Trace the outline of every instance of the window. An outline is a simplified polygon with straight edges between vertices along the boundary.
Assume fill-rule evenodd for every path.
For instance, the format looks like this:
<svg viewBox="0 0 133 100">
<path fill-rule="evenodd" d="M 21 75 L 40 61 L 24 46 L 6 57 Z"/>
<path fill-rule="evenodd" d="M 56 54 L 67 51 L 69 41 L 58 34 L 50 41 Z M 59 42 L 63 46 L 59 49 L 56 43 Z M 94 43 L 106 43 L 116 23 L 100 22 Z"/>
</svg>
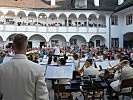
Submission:
<svg viewBox="0 0 133 100">
<path fill-rule="evenodd" d="M 87 8 L 87 0 L 75 0 L 75 8 Z"/>
<path fill-rule="evenodd" d="M 132 14 L 128 15 L 126 17 L 126 24 L 128 25 L 132 24 Z"/>
<path fill-rule="evenodd" d="M 96 40 L 96 47 L 100 47 L 100 40 Z"/>
<path fill-rule="evenodd" d="M 115 15 L 111 17 L 111 25 L 118 25 L 118 17 L 119 16 Z"/>
<path fill-rule="evenodd" d="M 111 47 L 114 48 L 119 48 L 119 38 L 112 38 L 111 41 Z"/>
</svg>

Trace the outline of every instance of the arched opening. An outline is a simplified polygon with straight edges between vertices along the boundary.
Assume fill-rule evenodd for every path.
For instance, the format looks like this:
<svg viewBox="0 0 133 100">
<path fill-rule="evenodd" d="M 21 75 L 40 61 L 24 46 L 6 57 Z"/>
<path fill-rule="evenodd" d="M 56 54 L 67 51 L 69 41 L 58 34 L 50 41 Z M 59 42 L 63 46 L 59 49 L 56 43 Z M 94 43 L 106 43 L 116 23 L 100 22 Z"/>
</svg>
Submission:
<svg viewBox="0 0 133 100">
<path fill-rule="evenodd" d="M 28 25 L 36 25 L 37 23 L 37 18 L 35 13 L 34 12 L 30 12 L 28 16 Z"/>
<path fill-rule="evenodd" d="M 0 11 L 0 24 L 4 24 L 4 16 L 2 15 L 4 15 L 2 11 Z"/>
<path fill-rule="evenodd" d="M 38 47 L 42 48 L 46 43 L 46 41 L 44 37 L 40 35 L 36 34 L 37 35 L 33 35 L 29 38 L 28 42 L 29 46 L 29 48 L 40 48 Z"/>
<path fill-rule="evenodd" d="M 22 25 L 26 25 L 26 18 L 27 20 L 26 15 L 23 11 L 20 11 L 17 16 L 17 20 L 16 18 L 17 24 L 18 26 Z"/>
<path fill-rule="evenodd" d="M 97 27 L 97 18 L 95 14 L 91 14 L 88 19 L 89 27 Z"/>
<path fill-rule="evenodd" d="M 77 26 L 77 18 L 75 14 L 70 14 L 68 20 L 68 25 L 71 26 Z"/>
<path fill-rule="evenodd" d="M 6 24 L 10 24 L 11 25 L 15 24 L 15 13 L 12 11 L 8 11 L 6 15 Z"/>
<path fill-rule="evenodd" d="M 95 36 L 91 37 L 90 42 L 93 42 L 94 46 L 94 48 L 104 47 L 103 46 L 105 47 L 106 45 L 106 40 L 103 36 L 97 35 L 93 35 Z"/>
<path fill-rule="evenodd" d="M 94 49 L 94 45 L 95 46 L 93 41 L 89 41 L 88 45 L 90 49 L 92 46 Z"/>
<path fill-rule="evenodd" d="M 79 23 L 78 21 L 78 26 L 87 26 L 87 19 L 85 14 L 80 14 L 78 19 Z"/>
<path fill-rule="evenodd" d="M 0 48 L 4 48 L 3 45 L 3 40 L 1 36 L 0 37 Z"/>
<path fill-rule="evenodd" d="M 100 15 L 98 21 L 98 27 L 106 27 L 106 17 L 104 15 Z"/>
<path fill-rule="evenodd" d="M 53 47 L 57 42 L 59 45 L 60 46 L 65 46 L 66 44 L 66 40 L 64 36 L 60 35 L 55 35 L 51 37 L 49 41 L 51 47 Z"/>
<path fill-rule="evenodd" d="M 46 14 L 42 13 L 40 13 L 38 17 L 38 24 L 41 26 L 48 26 L 46 25 L 47 23 L 47 18 Z"/>
<path fill-rule="evenodd" d="M 9 36 L 6 40 L 6 46 L 7 48 L 11 48 L 12 47 L 14 36 L 17 34 L 13 34 Z"/>
<path fill-rule="evenodd" d="M 48 26 L 58 26 L 57 19 L 57 18 L 56 14 L 52 13 L 53 14 L 50 14 L 48 19 L 49 21 L 48 22 Z"/>
<path fill-rule="evenodd" d="M 67 18 L 65 14 L 60 14 L 59 19 L 59 25 L 62 26 L 67 26 Z"/>
<path fill-rule="evenodd" d="M 71 37 L 69 41 L 71 46 L 74 46 L 78 45 L 79 46 L 86 45 L 86 41 L 84 37 L 80 35 L 75 35 Z"/>
<path fill-rule="evenodd" d="M 129 32 L 125 34 L 124 34 L 123 38 L 124 42 L 124 48 L 130 49 L 133 48 L 133 32 Z"/>
</svg>

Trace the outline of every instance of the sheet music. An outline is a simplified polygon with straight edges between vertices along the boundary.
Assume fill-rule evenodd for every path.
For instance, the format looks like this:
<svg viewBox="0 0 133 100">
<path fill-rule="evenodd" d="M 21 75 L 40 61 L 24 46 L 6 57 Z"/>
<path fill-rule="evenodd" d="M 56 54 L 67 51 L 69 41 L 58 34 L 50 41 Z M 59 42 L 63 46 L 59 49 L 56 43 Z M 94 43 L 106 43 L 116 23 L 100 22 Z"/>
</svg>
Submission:
<svg viewBox="0 0 133 100">
<path fill-rule="evenodd" d="M 111 61 L 108 62 L 112 65 L 110 66 L 114 66 L 119 63 L 119 60 L 113 60 Z"/>
<path fill-rule="evenodd" d="M 73 71 L 72 67 L 70 66 L 64 66 L 60 67 L 56 66 L 47 66 L 46 74 L 45 78 L 50 79 L 72 79 Z"/>
<path fill-rule="evenodd" d="M 99 65 L 103 66 L 102 67 L 102 69 L 107 69 L 108 65 L 109 67 L 109 62 L 107 61 L 104 61 L 100 62 L 96 62 L 96 63 L 98 70 L 100 70 Z"/>
<path fill-rule="evenodd" d="M 75 70 L 75 63 L 73 62 L 67 62 L 66 65 L 68 65 L 72 66 L 74 72 Z"/>
</svg>

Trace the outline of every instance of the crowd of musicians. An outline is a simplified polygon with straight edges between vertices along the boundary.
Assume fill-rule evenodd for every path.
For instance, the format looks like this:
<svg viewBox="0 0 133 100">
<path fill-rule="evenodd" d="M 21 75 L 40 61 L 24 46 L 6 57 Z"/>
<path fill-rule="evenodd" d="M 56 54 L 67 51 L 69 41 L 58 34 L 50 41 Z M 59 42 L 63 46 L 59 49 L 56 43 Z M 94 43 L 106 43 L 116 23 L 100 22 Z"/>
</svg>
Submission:
<svg viewBox="0 0 133 100">
<path fill-rule="evenodd" d="M 59 45 L 57 43 L 54 47 L 50 48 L 46 47 L 41 48 L 29 48 L 27 51 L 27 55 L 28 59 L 38 64 L 43 61 L 44 57 L 46 60 L 46 58 L 48 59 L 47 64 L 52 65 L 65 65 L 69 59 L 73 59 L 73 61 L 75 64 L 75 71 L 76 71 L 81 75 L 95 75 L 95 79 L 101 78 L 101 69 L 100 71 L 96 68 L 94 66 L 94 62 L 101 61 L 119 60 L 120 63 L 114 67 L 112 68 L 111 66 L 107 66 L 107 69 L 103 72 L 105 72 L 103 76 L 102 74 L 102 79 L 108 84 L 107 93 L 111 96 L 113 92 L 112 89 L 116 91 L 120 91 L 120 84 L 122 80 L 127 79 L 132 79 L 133 77 L 133 50 L 123 49 L 109 49 L 105 47 L 97 48 L 99 49 L 94 49 L 93 47 L 81 46 L 82 47 L 77 46 L 71 47 L 73 46 L 65 46 L 59 47 Z M 12 48 L 6 48 L 5 50 L 1 48 L 0 51 L 0 56 L 3 57 L 10 57 L 14 56 L 14 52 Z M 66 79 L 62 80 L 60 80 L 60 84 L 69 84 L 70 80 Z M 127 89 L 123 90 L 124 92 L 129 91 L 131 91 L 131 88 L 125 88 Z M 79 62 L 85 62 L 83 66 L 79 66 Z M 105 76 L 108 74 L 109 74 L 107 77 Z"/>
</svg>

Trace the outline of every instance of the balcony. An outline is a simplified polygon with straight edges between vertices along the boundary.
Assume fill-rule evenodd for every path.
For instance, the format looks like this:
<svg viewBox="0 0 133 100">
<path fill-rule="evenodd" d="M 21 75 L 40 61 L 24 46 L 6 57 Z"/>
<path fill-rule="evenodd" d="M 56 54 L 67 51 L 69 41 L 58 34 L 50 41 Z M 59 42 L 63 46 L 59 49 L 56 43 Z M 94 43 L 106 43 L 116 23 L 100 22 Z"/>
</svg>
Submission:
<svg viewBox="0 0 133 100">
<path fill-rule="evenodd" d="M 9 32 L 8 31 L 12 32 L 16 31 L 14 32 L 26 32 L 24 31 L 28 32 L 32 32 L 47 33 L 53 33 L 57 32 L 62 33 L 106 33 L 107 29 L 106 27 L 93 27 L 79 26 L 80 27 L 74 26 L 41 26 L 37 25 L 39 26 L 35 25 L 21 25 L 23 26 L 12 25 L 6 24 L 8 25 L 1 24 L 0 27 L 0 31 L 5 31 Z"/>
</svg>

